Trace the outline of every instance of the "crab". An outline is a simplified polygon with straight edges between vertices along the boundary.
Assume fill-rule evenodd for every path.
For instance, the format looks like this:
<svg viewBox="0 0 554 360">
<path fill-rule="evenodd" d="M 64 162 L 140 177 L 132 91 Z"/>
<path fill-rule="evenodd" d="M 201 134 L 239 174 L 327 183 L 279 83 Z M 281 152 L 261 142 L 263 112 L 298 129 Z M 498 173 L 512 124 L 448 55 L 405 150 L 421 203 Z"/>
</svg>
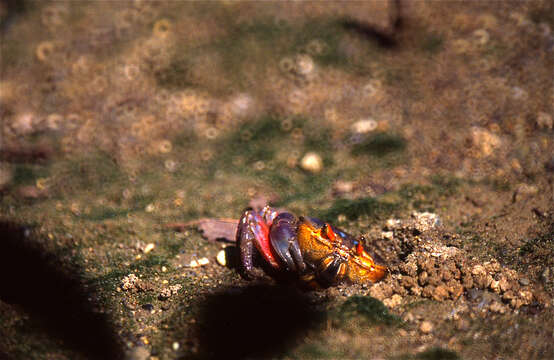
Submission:
<svg viewBox="0 0 554 360">
<path fill-rule="evenodd" d="M 360 283 L 376 282 L 382 279 L 387 273 L 387 267 L 377 263 L 364 247 L 364 237 L 356 238 L 340 229 L 316 218 L 302 216 L 298 217 L 290 212 L 280 211 L 267 206 L 259 211 L 249 209 L 245 211 L 239 221 L 236 234 L 236 238 L 240 253 L 240 267 L 242 276 L 247 279 L 255 278 L 260 276 L 260 271 L 255 267 L 254 260 L 258 251 L 271 274 L 289 274 L 297 277 L 300 282 L 315 288 L 325 288 L 346 281 L 353 283 Z"/>
</svg>

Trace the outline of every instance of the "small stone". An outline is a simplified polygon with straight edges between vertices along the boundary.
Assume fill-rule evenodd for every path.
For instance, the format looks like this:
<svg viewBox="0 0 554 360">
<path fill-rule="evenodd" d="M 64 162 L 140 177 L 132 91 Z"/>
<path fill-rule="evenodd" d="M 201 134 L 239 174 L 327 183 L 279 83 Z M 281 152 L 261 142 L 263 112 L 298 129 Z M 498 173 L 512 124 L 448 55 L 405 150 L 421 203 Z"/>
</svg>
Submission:
<svg viewBox="0 0 554 360">
<path fill-rule="evenodd" d="M 413 277 L 416 277 L 418 267 L 416 263 L 412 262 L 407 262 L 405 263 L 401 263 L 400 266 L 399 265 L 401 271 L 406 274 Z"/>
<path fill-rule="evenodd" d="M 313 173 L 317 173 L 321 171 L 323 167 L 323 163 L 322 159 L 320 155 L 314 152 L 307 152 L 301 160 L 300 164 L 301 168 L 309 172 Z"/>
<path fill-rule="evenodd" d="M 162 272 L 166 272 L 167 271 L 167 267 L 166 266 L 162 266 L 161 269 Z"/>
<path fill-rule="evenodd" d="M 296 72 L 300 75 L 307 76 L 311 74 L 314 70 L 315 69 L 315 65 L 313 60 L 310 56 L 306 55 L 299 55 L 296 59 Z"/>
<path fill-rule="evenodd" d="M 501 270 L 501 266 L 499 262 L 497 260 L 493 260 L 489 262 L 486 262 L 483 264 L 487 272 L 492 273 L 496 273 L 500 271 Z"/>
<path fill-rule="evenodd" d="M 373 131 L 377 129 L 378 125 L 377 121 L 371 118 L 365 118 L 367 119 L 362 119 L 354 123 L 351 128 L 353 133 L 358 134 L 365 134 Z"/>
<path fill-rule="evenodd" d="M 390 229 L 394 229 L 399 227 L 402 223 L 402 221 L 398 219 L 395 219 L 391 218 L 386 221 L 386 228 L 390 230 Z"/>
<path fill-rule="evenodd" d="M 150 243 L 148 244 L 144 247 L 143 252 L 144 253 L 146 254 L 150 252 L 155 248 L 155 244 L 154 243 Z"/>
<path fill-rule="evenodd" d="M 463 286 L 458 282 L 456 281 L 452 281 L 448 283 L 448 291 L 453 299 L 457 299 L 458 298 L 463 294 L 464 290 Z"/>
<path fill-rule="evenodd" d="M 529 304 L 531 303 L 533 299 L 533 295 L 531 291 L 525 290 L 519 291 L 519 294 L 518 294 L 524 305 L 525 304 Z"/>
<path fill-rule="evenodd" d="M 394 240 L 394 232 L 390 231 L 383 231 L 381 234 L 381 238 L 383 239 L 390 240 L 390 241 Z"/>
<path fill-rule="evenodd" d="M 223 250 L 223 249 L 219 251 L 216 257 L 217 263 L 222 266 L 226 266 L 227 262 L 225 250 Z"/>
<path fill-rule="evenodd" d="M 178 292 L 182 287 L 182 285 L 178 284 L 174 284 L 176 285 L 172 285 L 169 287 L 169 291 L 170 289 L 172 295 L 176 295 Z"/>
<path fill-rule="evenodd" d="M 146 310 L 147 311 L 152 312 L 154 310 L 154 306 L 152 304 L 148 303 L 143 305 L 142 304 L 142 309 Z"/>
<path fill-rule="evenodd" d="M 406 313 L 403 317 L 404 321 L 409 322 L 414 322 L 415 320 L 415 316 L 410 312 Z"/>
<path fill-rule="evenodd" d="M 424 321 L 420 324 L 419 329 L 422 333 L 427 334 L 431 333 L 433 330 L 433 324 L 429 321 Z"/>
<path fill-rule="evenodd" d="M 478 274 L 480 275 L 475 275 L 473 276 L 473 280 L 474 286 L 480 289 L 484 289 L 488 287 L 487 278 L 487 276 L 482 274 Z"/>
<path fill-rule="evenodd" d="M 160 293 L 159 298 L 163 300 L 167 299 L 172 296 L 171 290 L 167 288 L 163 288 Z"/>
<path fill-rule="evenodd" d="M 506 309 L 504 305 L 497 301 L 495 301 L 490 304 L 489 309 L 490 311 L 498 313 L 503 314 L 506 312 Z"/>
<path fill-rule="evenodd" d="M 510 282 L 504 277 L 502 277 L 499 281 L 499 285 L 500 289 L 502 292 L 506 292 L 510 290 L 511 288 L 512 287 Z"/>
<path fill-rule="evenodd" d="M 419 283 L 422 287 L 423 286 L 427 284 L 428 274 L 426 271 L 424 271 L 419 274 Z"/>
<path fill-rule="evenodd" d="M 387 299 L 383 300 L 383 304 L 388 307 L 393 308 L 401 304 L 402 300 L 402 296 L 401 296 L 398 294 L 394 294 L 392 297 Z"/>
<path fill-rule="evenodd" d="M 553 122 L 552 115 L 549 114 L 545 112 L 539 112 L 537 116 L 536 122 L 539 128 L 543 129 L 552 129 L 553 127 Z"/>
<path fill-rule="evenodd" d="M 173 342 L 172 345 L 172 349 L 175 351 L 179 350 L 180 346 L 179 342 Z"/>
<path fill-rule="evenodd" d="M 440 217 L 436 214 L 428 212 L 413 212 L 411 216 L 415 219 L 414 224 L 415 229 L 422 233 L 434 228 L 441 224 Z"/>
<path fill-rule="evenodd" d="M 521 278 L 520 280 L 519 278 L 519 283 L 523 286 L 528 286 L 530 283 L 529 279 L 525 278 Z"/>
<path fill-rule="evenodd" d="M 508 301 L 514 300 L 516 297 L 514 292 L 510 290 L 508 291 L 507 291 L 502 295 L 502 299 Z"/>
<path fill-rule="evenodd" d="M 500 282 L 497 280 L 493 280 L 490 285 L 490 289 L 494 291 L 495 293 L 499 294 L 500 292 Z"/>
<path fill-rule="evenodd" d="M 352 193 L 354 187 L 353 182 L 349 181 L 348 181 L 339 180 L 334 183 L 333 188 L 337 193 L 342 194 Z"/>
<path fill-rule="evenodd" d="M 424 287 L 422 291 L 422 296 L 427 298 L 431 298 L 433 295 L 435 287 L 431 285 L 428 285 Z"/>
<path fill-rule="evenodd" d="M 456 328 L 461 331 L 465 331 L 469 330 L 470 326 L 470 322 L 468 320 L 464 318 L 460 318 L 457 322 L 456 324 Z"/>
<path fill-rule="evenodd" d="M 480 155 L 485 156 L 489 156 L 497 149 L 501 146 L 501 141 L 500 137 L 493 133 L 483 128 L 477 127 L 473 127 L 471 130 L 471 135 L 472 141 L 474 146 L 480 150 Z"/>
<path fill-rule="evenodd" d="M 448 281 L 453 278 L 453 273 L 446 269 L 443 269 L 441 272 L 442 277 L 444 281 Z"/>
<path fill-rule="evenodd" d="M 369 295 L 379 300 L 382 300 L 391 296 L 393 292 L 392 287 L 388 284 L 384 283 L 381 283 L 374 285 L 370 288 Z"/>
<path fill-rule="evenodd" d="M 471 273 L 474 275 L 485 275 L 486 273 L 486 272 L 485 268 L 481 265 L 475 265 L 472 269 Z"/>
<path fill-rule="evenodd" d="M 129 274 L 129 275 L 123 278 L 120 286 L 122 290 L 128 290 L 132 289 L 136 286 L 139 281 L 138 277 L 137 276 L 133 274 Z"/>
<path fill-rule="evenodd" d="M 449 293 L 447 288 L 445 286 L 441 285 L 440 285 L 436 287 L 433 292 L 433 299 L 437 301 L 442 301 L 447 298 L 448 298 Z"/>
</svg>

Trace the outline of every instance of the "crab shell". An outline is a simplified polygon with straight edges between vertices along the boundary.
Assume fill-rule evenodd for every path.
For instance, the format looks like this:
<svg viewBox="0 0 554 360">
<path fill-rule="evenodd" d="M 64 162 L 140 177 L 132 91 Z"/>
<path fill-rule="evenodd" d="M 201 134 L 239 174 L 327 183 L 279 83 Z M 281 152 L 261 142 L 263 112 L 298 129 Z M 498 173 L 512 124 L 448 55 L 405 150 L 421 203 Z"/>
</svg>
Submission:
<svg viewBox="0 0 554 360">
<path fill-rule="evenodd" d="M 297 233 L 297 239 L 303 255 L 304 261 L 310 264 L 319 264 L 320 268 L 326 269 L 335 262 L 337 258 L 343 260 L 339 262 L 336 276 L 339 280 L 345 278 L 354 283 L 359 283 L 376 282 L 382 279 L 387 273 L 387 267 L 377 264 L 364 248 L 361 241 L 339 229 L 326 224 L 315 218 L 301 217 L 299 223 Z"/>
</svg>

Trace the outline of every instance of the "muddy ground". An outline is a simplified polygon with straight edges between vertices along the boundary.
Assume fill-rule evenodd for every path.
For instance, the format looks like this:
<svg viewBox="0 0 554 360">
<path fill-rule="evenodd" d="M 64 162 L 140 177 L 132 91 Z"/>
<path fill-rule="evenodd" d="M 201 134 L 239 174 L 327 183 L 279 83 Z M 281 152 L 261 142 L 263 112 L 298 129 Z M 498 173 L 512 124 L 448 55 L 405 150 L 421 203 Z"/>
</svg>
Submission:
<svg viewBox="0 0 554 360">
<path fill-rule="evenodd" d="M 421 1 L 331 2 L 162 1 L 62 2 L 4 1 L 0 3 L 1 60 L 0 225 L 0 357 L 18 359 L 186 359 L 190 358 L 313 359 L 553 359 L 554 219 L 553 68 L 553 1 L 499 2 L 425 2 Z M 346 284 L 319 291 L 303 291 L 295 283 L 264 278 L 249 282 L 238 276 L 235 244 L 213 235 L 213 227 L 184 226 L 199 219 L 237 219 L 246 206 L 268 204 L 326 220 L 368 240 L 366 245 L 388 265 L 389 275 L 377 284 Z"/>
</svg>

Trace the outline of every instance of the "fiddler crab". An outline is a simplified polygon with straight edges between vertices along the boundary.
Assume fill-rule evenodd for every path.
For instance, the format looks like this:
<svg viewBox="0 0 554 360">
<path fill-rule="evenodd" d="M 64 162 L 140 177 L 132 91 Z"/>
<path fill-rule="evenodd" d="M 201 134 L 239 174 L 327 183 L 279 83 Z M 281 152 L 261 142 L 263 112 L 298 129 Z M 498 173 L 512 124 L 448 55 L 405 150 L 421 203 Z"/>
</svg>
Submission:
<svg viewBox="0 0 554 360">
<path fill-rule="evenodd" d="M 357 239 L 351 235 L 335 227 L 316 218 L 306 217 L 298 217 L 288 212 L 280 212 L 266 205 L 261 211 L 246 210 L 240 219 L 236 234 L 236 238 L 240 253 L 240 266 L 243 277 L 250 279 L 259 276 L 259 272 L 254 265 L 255 249 L 274 274 L 287 274 L 297 276 L 302 283 L 312 288 L 324 288 L 335 285 L 343 281 L 354 283 L 378 282 L 387 274 L 387 268 L 376 263 L 363 246 L 363 236 Z"/>
</svg>

